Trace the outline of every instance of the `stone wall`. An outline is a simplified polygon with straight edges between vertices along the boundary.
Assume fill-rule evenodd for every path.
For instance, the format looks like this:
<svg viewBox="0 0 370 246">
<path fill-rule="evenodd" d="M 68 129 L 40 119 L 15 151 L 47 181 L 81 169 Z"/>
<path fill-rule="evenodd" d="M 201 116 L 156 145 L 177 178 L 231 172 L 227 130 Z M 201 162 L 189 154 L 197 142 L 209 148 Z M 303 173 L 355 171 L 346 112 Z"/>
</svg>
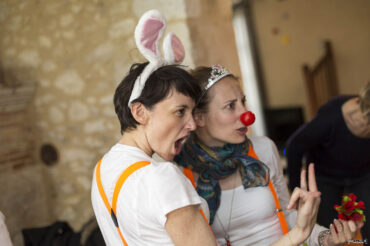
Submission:
<svg viewBox="0 0 370 246">
<path fill-rule="evenodd" d="M 43 167 L 35 161 L 36 150 L 35 141 L 37 135 L 34 131 L 34 121 L 31 108 L 35 90 L 35 85 L 29 82 L 25 83 L 15 83 L 15 80 L 11 80 L 6 83 L 0 79 L 0 176 L 0 209 L 7 217 L 7 225 L 12 233 L 12 240 L 15 245 L 21 245 L 22 241 L 22 237 L 20 233 L 20 228 L 40 226 L 51 222 L 53 217 L 48 206 L 47 183 L 43 174 Z"/>
<path fill-rule="evenodd" d="M 220 64 L 226 67 L 237 76 L 241 78 L 240 68 L 236 46 L 232 18 L 232 0 L 213 0 L 211 1 L 187 0 L 186 9 L 188 16 L 187 22 L 189 27 L 191 40 L 193 45 L 192 53 L 193 55 L 195 66 L 210 66 L 214 64 Z"/>
<path fill-rule="evenodd" d="M 30 117 L 25 121 L 33 135 L 34 162 L 17 168 L 0 167 L 0 190 L 2 195 L 0 210 L 5 214 L 12 239 L 15 245 L 22 245 L 20 230 L 25 227 L 44 226 L 55 220 L 67 220 L 77 231 L 93 214 L 90 202 L 90 190 L 93 168 L 98 160 L 120 137 L 119 125 L 115 115 L 112 100 L 115 88 L 127 72 L 131 63 L 143 61 L 134 44 L 133 35 L 134 29 L 139 17 L 147 10 L 157 8 L 165 14 L 168 20 L 167 31 L 175 32 L 183 42 L 187 51 L 192 49 L 186 19 L 185 4 L 183 0 L 114 0 L 110 1 L 92 0 L 41 0 L 37 1 L 19 0 L 2 0 L 0 4 L 0 63 L 6 81 L 34 82 L 36 86 L 33 99 L 30 103 Z M 42 165 L 39 155 L 41 146 L 47 143 L 56 147 L 59 158 L 56 164 L 51 166 Z M 191 52 L 187 52 L 184 63 L 192 67 L 193 63 Z"/>
</svg>

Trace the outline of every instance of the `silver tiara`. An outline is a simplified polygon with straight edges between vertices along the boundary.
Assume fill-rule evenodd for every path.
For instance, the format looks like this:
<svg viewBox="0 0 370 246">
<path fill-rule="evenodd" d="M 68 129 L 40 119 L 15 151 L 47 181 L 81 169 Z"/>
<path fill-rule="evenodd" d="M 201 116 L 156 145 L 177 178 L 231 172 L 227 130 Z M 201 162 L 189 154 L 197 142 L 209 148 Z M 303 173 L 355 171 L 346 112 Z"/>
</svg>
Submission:
<svg viewBox="0 0 370 246">
<path fill-rule="evenodd" d="M 206 91 L 218 81 L 226 76 L 231 74 L 228 70 L 220 65 L 214 65 L 213 64 L 212 69 L 209 79 L 208 77 L 208 82 L 204 89 L 204 91 Z"/>
</svg>

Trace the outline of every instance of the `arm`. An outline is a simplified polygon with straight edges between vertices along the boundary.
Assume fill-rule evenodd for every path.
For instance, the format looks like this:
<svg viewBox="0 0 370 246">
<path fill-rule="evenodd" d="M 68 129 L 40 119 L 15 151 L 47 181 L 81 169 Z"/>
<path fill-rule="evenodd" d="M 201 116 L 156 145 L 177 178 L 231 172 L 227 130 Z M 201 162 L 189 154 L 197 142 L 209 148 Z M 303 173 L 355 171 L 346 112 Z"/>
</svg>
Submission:
<svg viewBox="0 0 370 246">
<path fill-rule="evenodd" d="M 273 175 L 272 175 L 271 179 L 274 186 L 276 190 L 282 208 L 286 208 L 288 205 L 290 197 L 286 183 L 284 178 L 278 167 L 280 158 L 278 152 L 274 143 L 272 141 L 272 148 L 273 158 L 272 163 L 274 164 L 272 168 L 270 168 Z M 318 237 L 321 232 L 328 229 L 324 227 L 316 224 L 313 229 L 309 237 L 306 241 L 308 245 L 318 245 Z M 293 228 L 295 224 L 297 217 L 297 210 L 285 210 L 284 212 L 286 220 L 288 224 L 289 228 Z"/>
<path fill-rule="evenodd" d="M 282 208 L 286 208 L 288 205 L 290 197 L 286 183 L 286 182 L 279 168 L 280 158 L 275 144 L 271 140 L 272 154 L 271 156 L 272 160 L 270 161 L 272 165 L 269 165 L 271 172 L 271 180 L 274 186 L 280 202 Z M 316 224 L 313 229 L 309 237 L 306 241 L 308 245 L 318 245 L 318 237 L 321 232 L 328 229 L 324 227 Z M 285 210 L 284 213 L 287 222 L 290 229 L 294 227 L 297 217 L 297 210 Z"/>
<path fill-rule="evenodd" d="M 287 155 L 288 172 L 289 180 L 289 189 L 292 190 L 296 187 L 299 187 L 299 175 L 302 165 L 302 159 L 304 154 L 311 148 L 318 145 L 323 142 L 324 142 L 330 133 L 331 125 L 333 121 L 332 114 L 326 110 L 320 110 L 316 116 L 312 120 L 306 124 L 302 126 L 288 139 L 286 151 Z"/>
<path fill-rule="evenodd" d="M 336 246 L 343 245 L 346 241 L 354 238 L 358 229 L 360 229 L 363 225 L 363 223 L 356 223 L 352 221 L 342 221 L 336 220 L 332 223 L 338 228 L 342 228 L 341 232 L 336 232 L 332 226 L 330 234 L 323 232 L 329 229 L 322 226 L 315 224 L 312 231 L 310 235 L 306 241 L 308 245 L 319 245 L 319 237 L 323 237 L 323 245 L 328 246 Z M 265 163 L 269 165 L 271 172 L 271 180 L 276 190 L 282 208 L 286 208 L 288 205 L 290 197 L 284 178 L 279 168 L 279 155 L 276 147 L 274 143 L 270 140 L 269 141 L 271 144 L 271 151 L 270 160 L 267 160 Z M 289 228 L 293 228 L 297 218 L 297 210 L 285 210 L 284 212 Z M 287 241 L 290 238 L 288 237 L 284 239 L 284 243 L 291 243 Z"/>
<path fill-rule="evenodd" d="M 314 245 L 331 246 L 342 246 L 349 240 L 354 238 L 357 230 L 363 226 L 363 223 L 348 221 L 334 220 L 333 224 L 330 227 L 330 233 L 324 234 L 323 240 L 317 240 L 323 231 L 320 232 L 318 236 L 313 235 L 312 231 L 315 226 L 317 230 L 321 229 L 316 223 L 317 214 L 320 201 L 320 192 L 318 192 L 314 173 L 314 168 L 311 163 L 308 168 L 309 174 L 308 178 L 309 180 L 309 191 L 307 191 L 306 178 L 306 170 L 301 170 L 301 188 L 295 188 L 292 195 L 287 208 L 290 209 L 298 205 L 298 212 L 296 222 L 292 230 L 281 238 L 281 239 L 274 243 L 273 246 L 288 245 L 298 245 L 306 240 L 311 235 L 310 239 L 314 241 Z"/>
<path fill-rule="evenodd" d="M 174 244 L 177 246 L 187 245 L 202 246 L 200 245 L 209 246 L 213 246 L 217 245 L 216 240 L 210 228 L 202 216 L 199 210 L 198 206 L 194 205 L 189 206 L 177 209 L 171 212 L 167 216 L 167 221 L 165 227 Z"/>
<path fill-rule="evenodd" d="M 316 221 L 318 209 L 320 202 L 320 192 L 318 192 L 315 178 L 314 169 L 313 165 L 311 164 L 308 169 L 309 174 L 308 177 L 309 182 L 307 187 L 306 176 L 306 171 L 304 170 L 301 171 L 301 188 L 296 188 L 293 192 L 287 208 L 290 209 L 298 207 L 298 214 L 296 222 L 292 230 L 272 245 L 274 246 L 287 245 L 298 245 L 306 240 L 311 233 Z"/>
</svg>

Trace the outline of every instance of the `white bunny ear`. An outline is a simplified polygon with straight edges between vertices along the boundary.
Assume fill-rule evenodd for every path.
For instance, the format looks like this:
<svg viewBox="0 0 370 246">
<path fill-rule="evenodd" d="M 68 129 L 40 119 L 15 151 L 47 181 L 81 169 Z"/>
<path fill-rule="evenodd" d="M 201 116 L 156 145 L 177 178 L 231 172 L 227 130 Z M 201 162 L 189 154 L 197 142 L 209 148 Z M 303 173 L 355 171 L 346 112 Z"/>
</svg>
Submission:
<svg viewBox="0 0 370 246">
<path fill-rule="evenodd" d="M 185 55 L 184 48 L 180 40 L 175 34 L 171 33 L 167 34 L 164 40 L 163 45 L 164 57 L 166 64 L 174 64 L 174 63 L 178 64 L 182 62 L 184 58 Z"/>
<path fill-rule="evenodd" d="M 133 90 L 130 97 L 128 105 L 130 106 L 132 101 L 139 97 L 145 85 L 146 81 L 152 72 L 162 65 L 163 61 L 162 60 L 161 53 L 159 49 L 159 44 L 166 26 L 165 18 L 162 13 L 157 10 L 149 10 L 143 14 L 138 23 L 135 30 L 135 38 L 136 44 L 138 48 L 141 53 L 149 62 L 139 77 L 136 79 Z"/>
<path fill-rule="evenodd" d="M 161 66 L 168 64 L 181 63 L 184 58 L 184 49 L 178 37 L 170 32 L 166 37 L 163 44 L 164 56 L 164 60 L 162 57 L 159 48 L 159 43 L 166 27 L 166 23 L 165 18 L 162 13 L 157 10 L 148 10 L 140 19 L 135 30 L 135 39 L 137 47 L 142 54 L 149 62 L 141 74 L 136 80 L 129 100 L 128 106 L 130 107 L 132 102 L 139 97 L 150 74 Z"/>
<path fill-rule="evenodd" d="M 164 31 L 166 27 L 166 22 L 165 18 L 162 13 L 157 10 L 150 10 L 143 14 L 143 15 L 140 19 L 136 27 L 135 32 L 135 38 L 136 44 L 139 50 L 148 61 L 155 64 L 160 63 L 162 59 L 161 54 L 159 48 L 159 43 L 162 37 Z"/>
</svg>

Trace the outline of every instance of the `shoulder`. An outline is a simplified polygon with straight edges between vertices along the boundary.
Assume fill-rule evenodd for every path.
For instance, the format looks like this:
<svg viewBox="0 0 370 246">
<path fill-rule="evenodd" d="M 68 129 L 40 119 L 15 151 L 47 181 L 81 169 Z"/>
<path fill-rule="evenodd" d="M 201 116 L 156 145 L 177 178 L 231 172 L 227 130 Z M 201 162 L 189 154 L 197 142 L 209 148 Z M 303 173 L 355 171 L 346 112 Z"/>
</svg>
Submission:
<svg viewBox="0 0 370 246">
<path fill-rule="evenodd" d="M 354 97 L 357 97 L 354 95 L 339 95 L 341 96 L 336 96 L 328 100 L 325 104 L 321 106 L 318 112 L 319 113 L 325 113 L 338 110 L 339 109 L 340 111 L 340 108 L 345 102 Z"/>
<path fill-rule="evenodd" d="M 171 162 L 157 162 L 154 160 L 148 167 L 143 174 L 143 183 L 150 188 L 153 192 L 155 191 L 160 193 L 166 190 L 171 191 L 176 190 L 180 193 L 180 190 L 186 190 L 193 189 L 193 186 L 180 169 L 177 165 Z"/>
<path fill-rule="evenodd" d="M 159 179 L 178 179 L 184 175 L 178 166 L 171 162 L 158 162 L 154 160 L 153 160 L 150 166 L 150 168 L 148 168 L 148 173 L 149 173 Z"/>
<path fill-rule="evenodd" d="M 269 138 L 265 136 L 253 136 L 248 138 L 252 141 L 252 146 L 260 160 L 264 163 L 270 168 L 271 174 L 273 177 L 278 170 L 280 157 L 277 148 L 274 142 Z"/>
<path fill-rule="evenodd" d="M 152 163 L 153 159 L 147 155 L 141 150 L 137 148 L 120 144 L 116 144 L 105 154 L 101 160 L 100 167 L 101 178 L 103 185 L 107 185 L 116 182 L 120 175 L 129 167 L 136 163 L 141 162 L 147 162 Z M 140 168 L 140 170 L 136 169 L 131 175 L 136 176 L 136 174 L 147 168 Z"/>
<path fill-rule="evenodd" d="M 252 137 L 248 137 L 252 144 L 252 146 L 255 151 L 257 155 L 262 154 L 265 152 L 274 151 L 276 148 L 276 146 L 274 142 L 269 138 L 265 136 L 250 136 Z"/>
<path fill-rule="evenodd" d="M 141 186 L 145 189 L 148 203 L 153 204 L 151 210 L 156 211 L 155 217 L 157 217 L 162 225 L 164 225 L 166 220 L 166 215 L 172 211 L 190 205 L 197 205 L 201 203 L 199 196 L 189 180 L 184 175 L 180 169 L 174 163 L 168 162 L 159 162 L 153 161 L 153 163 L 149 166 L 140 182 Z"/>
</svg>

